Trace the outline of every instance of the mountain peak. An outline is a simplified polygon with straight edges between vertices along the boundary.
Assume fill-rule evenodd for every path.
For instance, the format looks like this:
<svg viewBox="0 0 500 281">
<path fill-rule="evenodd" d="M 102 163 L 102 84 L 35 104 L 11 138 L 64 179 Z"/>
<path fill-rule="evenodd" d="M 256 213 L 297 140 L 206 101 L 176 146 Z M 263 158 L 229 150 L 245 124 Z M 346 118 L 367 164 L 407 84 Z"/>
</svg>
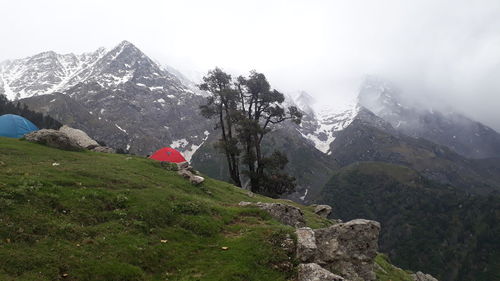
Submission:
<svg viewBox="0 0 500 281">
<path fill-rule="evenodd" d="M 111 54 L 118 55 L 123 52 L 130 53 L 134 53 L 144 55 L 142 51 L 133 44 L 130 42 L 126 40 L 123 40 L 117 45 L 108 52 Z"/>
<path fill-rule="evenodd" d="M 126 40 L 121 41 L 118 45 L 118 46 L 122 47 L 120 46 L 131 46 L 135 47 L 132 43 Z"/>
<path fill-rule="evenodd" d="M 308 114 L 312 116 L 314 116 L 314 111 L 313 106 L 316 101 L 311 95 L 304 91 L 299 91 L 295 96 L 294 98 L 293 98 L 296 105 L 302 110 Z"/>
</svg>

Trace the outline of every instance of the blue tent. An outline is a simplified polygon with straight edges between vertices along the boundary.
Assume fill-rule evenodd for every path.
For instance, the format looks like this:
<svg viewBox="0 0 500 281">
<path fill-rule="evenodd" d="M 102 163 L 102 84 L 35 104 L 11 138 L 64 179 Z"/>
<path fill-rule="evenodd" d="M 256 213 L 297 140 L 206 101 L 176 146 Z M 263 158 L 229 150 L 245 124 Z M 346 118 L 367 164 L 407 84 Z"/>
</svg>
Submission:
<svg viewBox="0 0 500 281">
<path fill-rule="evenodd" d="M 7 137 L 16 138 L 20 138 L 24 135 L 31 132 L 38 130 L 38 128 L 31 122 L 23 117 L 17 115 L 9 114 L 4 115 L 0 116 L 0 136 Z"/>
</svg>

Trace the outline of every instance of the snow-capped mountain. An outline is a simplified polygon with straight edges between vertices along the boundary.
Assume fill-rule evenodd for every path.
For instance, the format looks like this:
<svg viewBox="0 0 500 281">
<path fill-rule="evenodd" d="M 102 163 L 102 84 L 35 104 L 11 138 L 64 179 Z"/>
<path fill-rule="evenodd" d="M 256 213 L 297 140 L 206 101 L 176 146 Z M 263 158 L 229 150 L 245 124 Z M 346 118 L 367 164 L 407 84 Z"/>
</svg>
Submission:
<svg viewBox="0 0 500 281">
<path fill-rule="evenodd" d="M 398 131 L 406 135 L 417 138 L 423 138 L 448 147 L 460 154 L 470 158 L 477 158 L 500 157 L 500 134 L 494 130 L 483 124 L 475 121 L 449 108 L 445 109 L 441 109 L 433 108 L 427 105 L 404 96 L 404 92 L 393 84 L 376 77 L 368 77 L 361 87 L 359 95 L 359 105 L 368 109 L 381 118 L 388 122 Z"/>
<path fill-rule="evenodd" d="M 329 155 L 332 154 L 332 145 L 339 132 L 347 128 L 355 119 L 360 118 L 368 121 L 375 122 L 366 111 L 370 111 L 378 117 L 378 124 L 371 124 L 383 128 L 416 138 L 423 138 L 447 147 L 466 157 L 477 158 L 500 157 L 500 134 L 494 130 L 459 113 L 449 109 L 445 110 L 429 107 L 423 104 L 406 98 L 403 92 L 390 82 L 376 77 L 368 77 L 361 86 L 356 100 L 344 105 L 327 106 L 317 109 L 314 99 L 307 93 L 301 92 L 293 97 L 291 103 L 298 106 L 305 114 L 303 121 L 298 130 L 306 138 L 320 151 Z"/>
<path fill-rule="evenodd" d="M 88 78 L 93 67 L 107 52 L 103 47 L 94 52 L 81 54 L 82 55 L 68 54 L 63 55 L 50 51 L 41 53 L 31 57 L 9 61 L 0 62 L 0 94 L 4 94 L 11 100 L 52 93 L 58 91 L 62 91 L 69 88 L 79 82 Z"/>
<path fill-rule="evenodd" d="M 196 93 L 183 83 L 178 77 L 156 63 L 128 41 L 124 41 L 110 50 L 100 49 L 91 53 L 80 55 L 60 55 L 53 52 L 47 52 L 23 59 L 3 62 L 0 75 L 2 83 L 1 92 L 5 94 L 11 99 L 20 99 L 32 109 L 48 113 L 63 122 L 78 128 L 90 130 L 89 134 L 112 146 L 128 150 L 133 153 L 146 155 L 163 146 L 170 146 L 181 150 L 188 159 L 204 141 L 212 128 L 211 123 L 196 113 L 204 98 L 200 93 Z M 73 116 L 72 112 L 79 112 L 79 116 Z"/>
</svg>

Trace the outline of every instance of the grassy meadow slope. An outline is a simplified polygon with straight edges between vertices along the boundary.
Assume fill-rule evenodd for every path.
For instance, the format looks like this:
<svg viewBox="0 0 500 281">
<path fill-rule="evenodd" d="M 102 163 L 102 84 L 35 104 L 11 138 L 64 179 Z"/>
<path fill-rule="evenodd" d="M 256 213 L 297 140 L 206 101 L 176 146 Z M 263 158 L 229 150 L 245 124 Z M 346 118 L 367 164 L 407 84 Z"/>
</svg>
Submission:
<svg viewBox="0 0 500 281">
<path fill-rule="evenodd" d="M 68 152 L 13 139 L 0 138 L 0 269 L 0 280 L 78 280 L 286 280 L 295 273 L 282 265 L 289 260 L 289 254 L 279 245 L 286 234 L 293 234 L 293 228 L 282 225 L 261 210 L 236 206 L 239 201 L 273 201 L 260 195 L 252 199 L 242 190 L 223 182 L 209 179 L 200 187 L 193 186 L 175 173 L 162 169 L 156 161 L 125 155 L 88 152 Z M 327 226 L 329 222 L 313 214 L 310 209 L 304 208 L 309 225 L 313 227 Z"/>
<path fill-rule="evenodd" d="M 294 229 L 281 224 L 260 209 L 237 207 L 239 201 L 284 202 L 257 195 L 250 198 L 246 191 L 226 183 L 208 178 L 200 187 L 193 186 L 174 172 L 165 170 L 154 160 L 128 155 L 63 151 L 19 140 L 0 137 L 0 251 L 0 280 L 4 281 L 84 280 L 120 281 L 135 280 L 294 280 L 296 262 L 294 253 L 281 246 L 285 236 L 295 238 Z M 379 265 L 378 280 L 410 280 L 408 275 L 400 270 L 395 270 L 385 259 L 377 258 Z M 314 214 L 313 208 L 286 201 L 286 203 L 300 207 L 304 212 L 308 226 L 315 228 L 325 227 L 333 223 Z"/>
</svg>

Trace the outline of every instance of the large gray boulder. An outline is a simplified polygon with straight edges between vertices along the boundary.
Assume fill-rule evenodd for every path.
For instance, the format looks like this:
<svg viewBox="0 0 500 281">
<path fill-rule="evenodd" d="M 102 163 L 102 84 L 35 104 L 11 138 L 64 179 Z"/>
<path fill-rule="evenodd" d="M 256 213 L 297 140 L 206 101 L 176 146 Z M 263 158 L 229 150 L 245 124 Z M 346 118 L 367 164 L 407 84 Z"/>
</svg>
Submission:
<svg viewBox="0 0 500 281">
<path fill-rule="evenodd" d="M 321 265 L 326 269 L 339 274 L 351 281 L 371 281 L 376 279 L 373 268 L 374 260 L 377 254 L 378 246 L 378 238 L 380 230 L 380 224 L 375 221 L 361 219 L 357 219 L 344 223 L 340 223 L 326 228 L 314 230 L 317 248 L 317 252 L 315 262 Z"/>
<path fill-rule="evenodd" d="M 410 277 L 412 277 L 414 281 L 438 281 L 438 279 L 434 278 L 432 275 L 423 273 L 419 271 L 417 272 Z"/>
<path fill-rule="evenodd" d="M 328 205 L 317 205 L 315 208 L 314 212 L 318 215 L 324 218 L 326 218 L 330 215 L 332 211 L 332 207 Z"/>
<path fill-rule="evenodd" d="M 308 263 L 306 264 L 300 264 L 298 267 L 298 281 L 343 281 L 346 280 L 342 277 L 334 274 L 315 263 Z"/>
<path fill-rule="evenodd" d="M 292 226 L 296 228 L 305 227 L 306 225 L 303 212 L 299 208 L 289 205 L 278 203 L 265 203 L 259 202 L 255 203 L 245 202 L 243 201 L 239 203 L 239 206 L 255 206 L 263 210 L 264 210 L 277 220 L 286 225 Z"/>
<path fill-rule="evenodd" d="M 313 261 L 316 254 L 317 248 L 315 236 L 314 232 L 310 227 L 300 228 L 296 229 L 297 239 L 297 258 L 302 262 L 308 262 Z"/>
<path fill-rule="evenodd" d="M 43 144 L 52 147 L 64 150 L 77 151 L 81 151 L 82 147 L 78 143 L 63 132 L 58 131 L 50 129 L 43 129 L 26 134 L 24 137 L 27 141 L 32 142 Z"/>
<path fill-rule="evenodd" d="M 298 208 L 293 206 L 279 203 L 265 203 L 257 202 L 256 206 L 268 212 L 271 216 L 279 221 L 284 224 L 298 228 L 306 226 L 304 215 L 302 211 Z"/>
<path fill-rule="evenodd" d="M 88 136 L 84 131 L 77 129 L 72 128 L 66 125 L 63 125 L 59 130 L 59 131 L 64 133 L 70 138 L 74 140 L 77 144 L 83 148 L 90 149 L 94 148 L 99 146 L 99 144 L 93 139 Z"/>
</svg>

